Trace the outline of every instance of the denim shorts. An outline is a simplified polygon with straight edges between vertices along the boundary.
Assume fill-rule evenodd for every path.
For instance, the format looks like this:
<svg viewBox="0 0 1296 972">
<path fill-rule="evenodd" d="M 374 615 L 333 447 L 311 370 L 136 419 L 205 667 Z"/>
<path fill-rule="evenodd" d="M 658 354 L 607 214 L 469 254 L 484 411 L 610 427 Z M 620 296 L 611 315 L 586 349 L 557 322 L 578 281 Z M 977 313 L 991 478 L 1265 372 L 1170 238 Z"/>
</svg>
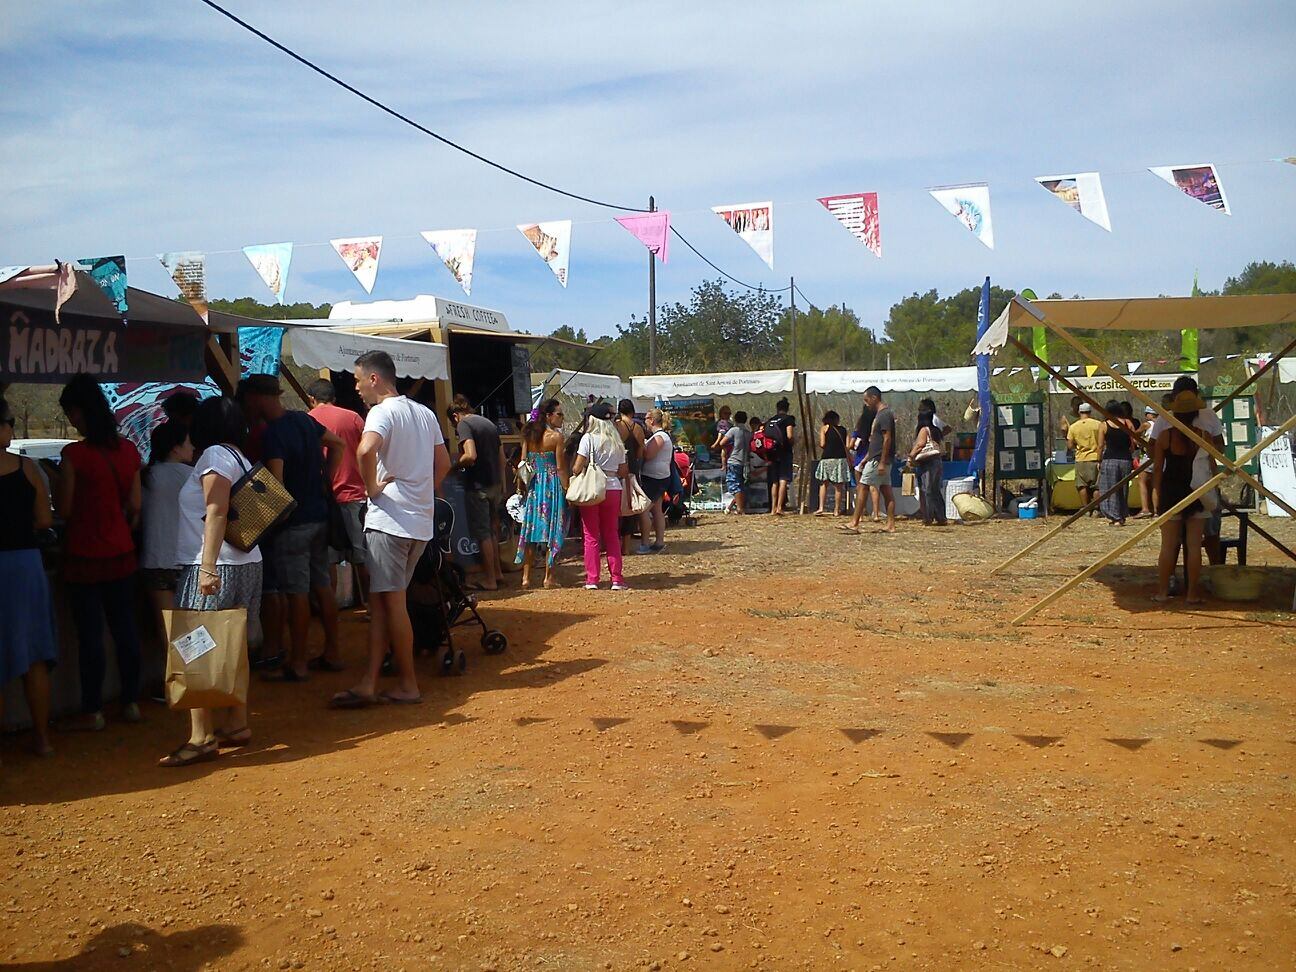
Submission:
<svg viewBox="0 0 1296 972">
<path fill-rule="evenodd" d="M 727 464 L 725 472 L 725 491 L 732 494 L 738 494 L 743 492 L 745 488 L 745 470 L 743 465 L 739 464 Z"/>
</svg>

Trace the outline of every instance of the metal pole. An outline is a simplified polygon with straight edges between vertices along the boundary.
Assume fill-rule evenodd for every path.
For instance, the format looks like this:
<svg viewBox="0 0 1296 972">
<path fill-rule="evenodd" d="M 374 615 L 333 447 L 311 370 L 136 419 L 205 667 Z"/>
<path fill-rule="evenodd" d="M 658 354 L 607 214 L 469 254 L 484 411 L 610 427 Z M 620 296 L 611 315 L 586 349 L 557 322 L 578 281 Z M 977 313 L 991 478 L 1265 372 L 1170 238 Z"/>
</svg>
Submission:
<svg viewBox="0 0 1296 972">
<path fill-rule="evenodd" d="M 648 320 L 648 370 L 650 374 L 657 374 L 657 346 L 655 280 L 655 255 L 649 250 L 648 255 L 648 277 L 649 297 Z M 648 203 L 648 208 L 650 212 L 656 211 L 655 198 L 650 195 Z"/>
<path fill-rule="evenodd" d="M 791 316 L 791 364 L 793 369 L 797 369 L 797 351 L 796 318 L 795 289 L 794 277 L 790 277 L 790 285 L 789 289 Z"/>
</svg>

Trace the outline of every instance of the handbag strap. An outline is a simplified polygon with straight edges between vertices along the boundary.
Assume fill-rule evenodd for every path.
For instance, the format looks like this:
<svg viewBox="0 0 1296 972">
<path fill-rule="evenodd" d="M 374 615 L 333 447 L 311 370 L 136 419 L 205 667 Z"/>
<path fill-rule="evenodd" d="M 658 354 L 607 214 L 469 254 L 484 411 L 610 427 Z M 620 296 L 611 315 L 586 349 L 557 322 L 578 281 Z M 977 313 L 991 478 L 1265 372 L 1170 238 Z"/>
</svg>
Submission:
<svg viewBox="0 0 1296 972">
<path fill-rule="evenodd" d="M 233 456 L 241 471 L 243 477 L 246 477 L 250 471 L 250 468 L 244 464 L 242 457 L 239 451 L 228 445 L 222 444 L 222 448 L 226 449 Z"/>
</svg>

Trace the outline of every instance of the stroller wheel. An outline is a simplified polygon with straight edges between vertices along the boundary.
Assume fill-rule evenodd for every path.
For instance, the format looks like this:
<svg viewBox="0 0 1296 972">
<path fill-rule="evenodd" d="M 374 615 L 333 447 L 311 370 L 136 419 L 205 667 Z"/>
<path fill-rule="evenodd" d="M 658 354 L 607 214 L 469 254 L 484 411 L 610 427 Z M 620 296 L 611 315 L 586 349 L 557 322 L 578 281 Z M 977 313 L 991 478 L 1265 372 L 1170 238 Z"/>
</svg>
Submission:
<svg viewBox="0 0 1296 972">
<path fill-rule="evenodd" d="M 505 635 L 501 632 L 497 630 L 489 630 L 483 634 L 481 641 L 481 645 L 485 653 L 491 655 L 503 653 L 508 648 L 508 641 Z"/>
<path fill-rule="evenodd" d="M 455 651 L 450 645 L 443 645 L 437 651 L 436 656 L 437 670 L 440 675 L 447 676 L 455 674 Z"/>
</svg>

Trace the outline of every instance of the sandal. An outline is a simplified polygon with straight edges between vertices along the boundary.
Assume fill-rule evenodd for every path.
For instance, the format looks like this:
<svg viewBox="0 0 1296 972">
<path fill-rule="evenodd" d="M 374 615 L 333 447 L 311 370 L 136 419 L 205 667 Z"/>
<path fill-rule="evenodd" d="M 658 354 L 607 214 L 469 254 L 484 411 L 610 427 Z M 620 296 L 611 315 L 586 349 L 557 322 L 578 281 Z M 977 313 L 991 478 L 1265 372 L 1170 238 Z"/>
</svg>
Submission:
<svg viewBox="0 0 1296 972">
<path fill-rule="evenodd" d="M 378 704 L 377 696 L 366 696 L 349 689 L 334 695 L 328 702 L 328 707 L 334 709 L 362 709 Z"/>
<path fill-rule="evenodd" d="M 215 760 L 219 754 L 216 744 L 206 744 L 199 746 L 187 742 L 167 756 L 158 761 L 159 767 L 174 768 L 188 766 L 193 764 Z"/>
<path fill-rule="evenodd" d="M 410 698 L 406 698 L 392 695 L 390 692 L 383 692 L 376 698 L 381 704 L 402 705 L 415 705 L 422 704 L 423 698 L 421 695 Z"/>
<path fill-rule="evenodd" d="M 245 726 L 239 729 L 231 731 L 220 729 L 215 730 L 214 734 L 219 744 L 218 748 L 239 748 L 249 745 L 252 740 L 252 734 L 249 726 Z"/>
</svg>

